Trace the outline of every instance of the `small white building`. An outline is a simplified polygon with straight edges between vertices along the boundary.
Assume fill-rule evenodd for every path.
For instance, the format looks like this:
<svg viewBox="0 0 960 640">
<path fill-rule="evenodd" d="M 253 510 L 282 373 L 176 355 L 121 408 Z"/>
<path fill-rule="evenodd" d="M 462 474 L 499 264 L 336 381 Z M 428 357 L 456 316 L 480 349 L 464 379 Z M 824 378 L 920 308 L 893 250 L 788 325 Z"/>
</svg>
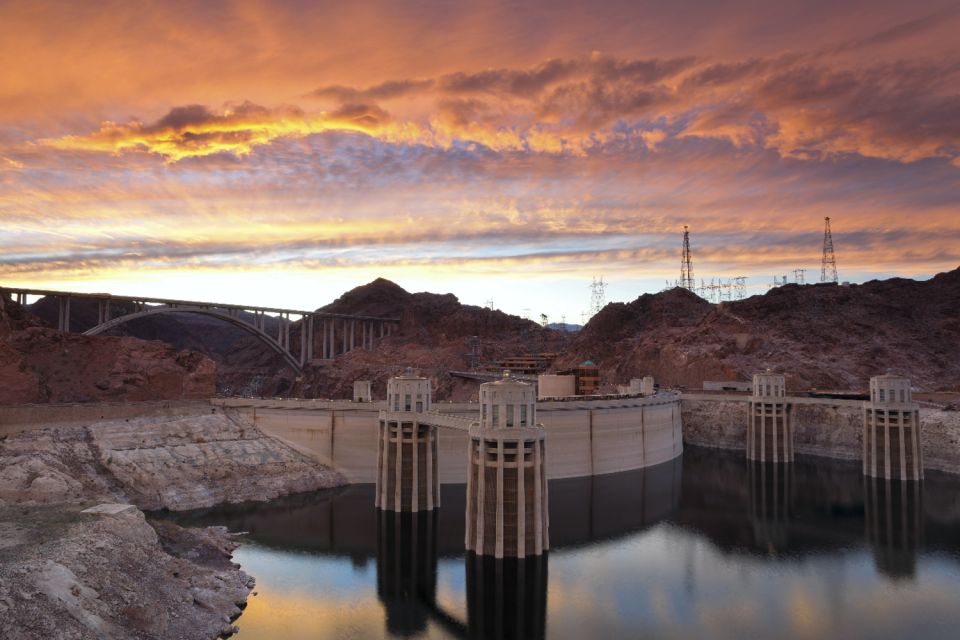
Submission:
<svg viewBox="0 0 960 640">
<path fill-rule="evenodd" d="M 371 381 L 361 380 L 356 380 L 353 385 L 353 402 L 372 402 L 372 385 Z"/>
</svg>

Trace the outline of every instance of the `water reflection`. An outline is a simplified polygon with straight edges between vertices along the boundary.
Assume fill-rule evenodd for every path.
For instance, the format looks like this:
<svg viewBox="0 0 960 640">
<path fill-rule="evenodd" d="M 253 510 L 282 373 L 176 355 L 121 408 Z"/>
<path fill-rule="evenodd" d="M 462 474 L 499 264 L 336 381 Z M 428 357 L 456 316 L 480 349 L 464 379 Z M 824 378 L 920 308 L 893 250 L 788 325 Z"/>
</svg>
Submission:
<svg viewBox="0 0 960 640">
<path fill-rule="evenodd" d="M 915 578 L 917 555 L 923 544 L 923 482 L 906 482 L 864 477 L 866 537 L 872 548 L 876 566 L 885 576 L 895 579 Z"/>
<path fill-rule="evenodd" d="M 921 485 L 863 479 L 860 464 L 799 458 L 793 465 L 750 465 L 740 453 L 690 448 L 680 461 L 639 472 L 551 482 L 551 547 L 550 556 L 523 562 L 483 559 L 464 553 L 464 486 L 443 485 L 441 510 L 416 516 L 381 513 L 372 508 L 372 484 L 176 516 L 186 524 L 219 524 L 250 533 L 236 560 L 257 577 L 259 593 L 239 620 L 240 639 L 375 638 L 385 637 L 454 638 L 711 637 L 848 637 L 852 638 L 951 637 L 960 619 L 954 596 L 960 589 L 960 482 L 956 477 L 930 473 Z"/>
<path fill-rule="evenodd" d="M 466 568 L 469 638 L 478 640 L 492 638 L 507 640 L 541 639 L 545 637 L 547 602 L 547 576 L 548 554 L 522 559 L 497 559 L 469 553 L 465 558 Z"/>
<path fill-rule="evenodd" d="M 761 462 L 747 461 L 749 489 L 749 509 L 756 545 L 761 548 L 766 548 L 769 554 L 774 555 L 789 548 L 788 527 L 791 507 L 792 493 L 793 464 L 776 464 L 769 462 Z"/>
<path fill-rule="evenodd" d="M 414 513 L 399 513 L 378 510 L 377 583 L 377 594 L 386 611 L 386 630 L 396 636 L 409 637 L 426 630 L 429 613 L 436 608 L 437 555 L 437 519 L 433 511 Z"/>
</svg>

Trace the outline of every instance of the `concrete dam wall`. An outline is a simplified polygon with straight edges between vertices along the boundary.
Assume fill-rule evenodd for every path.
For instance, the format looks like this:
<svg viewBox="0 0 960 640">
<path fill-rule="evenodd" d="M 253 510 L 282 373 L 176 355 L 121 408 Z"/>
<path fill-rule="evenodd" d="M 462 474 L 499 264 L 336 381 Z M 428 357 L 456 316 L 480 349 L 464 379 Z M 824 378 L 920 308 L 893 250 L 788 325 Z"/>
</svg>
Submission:
<svg viewBox="0 0 960 640">
<path fill-rule="evenodd" d="M 672 460 L 682 453 L 682 428 L 679 399 L 671 394 L 657 397 L 539 402 L 536 415 L 547 431 L 547 477 L 551 479 L 580 477 L 640 469 Z M 267 403 L 238 399 L 216 402 L 246 412 L 261 429 L 342 472 L 354 483 L 374 482 L 376 474 L 377 432 L 380 403 L 364 403 L 285 400 Z M 438 428 L 438 473 L 441 483 L 466 483 L 468 436 L 465 431 Z M 480 419 L 477 403 L 435 403 L 434 407 L 445 413 Z"/>
<path fill-rule="evenodd" d="M 863 402 L 854 400 L 801 398 L 789 398 L 794 403 L 792 411 L 794 446 L 797 453 L 849 460 L 861 460 L 863 453 Z M 748 415 L 748 397 L 710 394 L 684 394 L 682 401 L 684 443 L 717 448 L 745 450 Z M 924 460 L 924 468 L 952 473 L 960 473 L 960 412 L 921 407 L 921 442 Z"/>
</svg>

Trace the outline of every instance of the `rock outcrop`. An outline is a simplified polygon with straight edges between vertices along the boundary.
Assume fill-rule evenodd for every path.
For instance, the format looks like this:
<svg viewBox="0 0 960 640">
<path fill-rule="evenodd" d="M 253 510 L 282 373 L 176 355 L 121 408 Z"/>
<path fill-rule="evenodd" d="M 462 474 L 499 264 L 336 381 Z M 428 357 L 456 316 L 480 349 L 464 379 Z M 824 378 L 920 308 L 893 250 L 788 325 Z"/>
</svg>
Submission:
<svg viewBox="0 0 960 640">
<path fill-rule="evenodd" d="M 70 640 L 125 640 L 131 638 L 165 640 L 211 639 L 236 631 L 230 621 L 239 615 L 255 582 L 229 561 L 237 542 L 221 529 L 184 529 L 165 522 L 149 523 L 137 508 L 112 515 L 81 514 L 79 507 L 35 508 L 0 508 L 0 636 L 6 640 L 35 640 L 42 637 Z"/>
<path fill-rule="evenodd" d="M 218 413 L 171 418 L 151 417 L 21 432 L 0 440 L 0 636 L 5 640 L 33 640 L 40 638 L 115 640 L 134 638 L 155 640 L 213 638 L 235 632 L 232 622 L 240 614 L 254 581 L 229 560 L 237 542 L 222 528 L 185 529 L 167 521 L 146 519 L 138 508 L 182 510 L 250 500 L 264 500 L 283 495 L 342 484 L 343 477 L 264 434 L 240 417 Z"/>
<path fill-rule="evenodd" d="M 96 423 L 89 426 L 25 431 L 0 442 L 0 499 L 9 503 L 44 504 L 75 503 L 86 500 L 131 502 L 144 509 L 186 510 L 230 502 L 271 499 L 279 496 L 341 485 L 346 481 L 338 474 L 263 433 L 239 416 L 219 414 L 162 419 L 154 417 Z"/>
<path fill-rule="evenodd" d="M 164 343 L 128 337 L 92 336 L 57 331 L 46 326 L 0 291 L 0 405 L 43 402 L 81 402 L 119 400 L 163 400 L 208 398 L 215 394 L 216 362 L 196 352 L 175 349 Z"/>
</svg>

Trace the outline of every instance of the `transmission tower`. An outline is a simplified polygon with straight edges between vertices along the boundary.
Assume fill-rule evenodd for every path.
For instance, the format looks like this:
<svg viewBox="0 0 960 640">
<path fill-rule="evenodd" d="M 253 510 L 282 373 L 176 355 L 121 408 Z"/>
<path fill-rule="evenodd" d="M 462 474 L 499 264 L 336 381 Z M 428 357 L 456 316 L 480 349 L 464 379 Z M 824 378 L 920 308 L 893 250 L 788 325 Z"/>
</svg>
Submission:
<svg viewBox="0 0 960 640">
<path fill-rule="evenodd" d="M 805 273 L 806 269 L 800 268 L 794 270 L 794 279 L 795 283 L 801 285 L 805 284 Z"/>
<path fill-rule="evenodd" d="M 831 231 L 830 224 L 830 217 L 825 217 L 825 226 L 823 246 L 823 251 L 820 282 L 825 283 L 829 282 L 838 283 L 838 278 L 837 269 Z"/>
<path fill-rule="evenodd" d="M 734 280 L 734 288 L 737 300 L 742 300 L 745 296 L 746 281 L 747 277 L 745 276 L 737 276 Z"/>
<path fill-rule="evenodd" d="M 695 288 L 695 282 L 693 274 L 691 253 L 689 239 L 689 229 L 685 224 L 683 234 L 683 244 L 681 268 L 681 277 L 679 286 L 693 292 Z"/>
<path fill-rule="evenodd" d="M 594 277 L 590 286 L 591 290 L 591 317 L 599 312 L 605 305 L 605 289 L 607 284 L 603 280 L 602 274 L 599 278 Z"/>
</svg>

